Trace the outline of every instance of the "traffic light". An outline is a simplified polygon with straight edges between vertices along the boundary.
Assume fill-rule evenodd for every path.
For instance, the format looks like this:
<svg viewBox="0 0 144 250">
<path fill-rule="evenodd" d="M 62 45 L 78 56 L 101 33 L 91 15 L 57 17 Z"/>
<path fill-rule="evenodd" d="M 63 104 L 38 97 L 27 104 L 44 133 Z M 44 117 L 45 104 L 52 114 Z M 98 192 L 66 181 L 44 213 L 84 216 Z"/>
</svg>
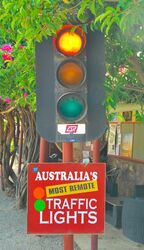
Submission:
<svg viewBox="0 0 144 250">
<path fill-rule="evenodd" d="M 75 123 L 80 121 L 84 118 L 87 111 L 86 80 L 86 73 L 85 64 L 84 49 L 86 41 L 86 36 L 84 32 L 79 28 L 72 32 L 72 25 L 65 25 L 62 29 L 57 32 L 57 36 L 53 40 L 55 51 L 55 55 L 57 58 L 59 64 L 55 64 L 56 80 L 55 85 L 56 83 L 56 102 L 57 118 L 58 130 L 61 130 L 61 125 L 69 123 Z M 81 54 L 81 58 L 79 58 L 79 54 Z"/>
<path fill-rule="evenodd" d="M 106 128 L 106 121 L 104 103 L 104 87 L 103 85 L 105 76 L 104 55 L 104 41 L 102 33 L 98 31 L 94 32 L 90 31 L 86 34 L 81 28 L 69 24 L 63 26 L 57 33 L 55 37 L 50 37 L 36 44 L 36 69 L 37 91 L 37 114 L 36 118 L 38 133 L 47 140 L 53 142 L 66 142 L 85 141 L 92 140 L 101 136 Z"/>
</svg>

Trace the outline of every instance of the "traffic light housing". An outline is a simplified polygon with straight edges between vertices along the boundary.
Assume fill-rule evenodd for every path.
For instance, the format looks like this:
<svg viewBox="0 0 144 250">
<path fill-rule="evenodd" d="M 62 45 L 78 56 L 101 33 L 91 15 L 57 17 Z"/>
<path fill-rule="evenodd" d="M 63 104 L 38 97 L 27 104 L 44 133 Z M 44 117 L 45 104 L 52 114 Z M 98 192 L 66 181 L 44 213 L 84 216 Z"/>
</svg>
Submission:
<svg viewBox="0 0 144 250">
<path fill-rule="evenodd" d="M 101 136 L 104 132 L 107 126 L 104 103 L 105 98 L 104 91 L 105 68 L 104 61 L 104 39 L 102 33 L 99 31 L 90 31 L 86 34 L 80 27 L 75 27 L 69 24 L 70 25 L 64 25 L 57 33 L 55 37 L 50 37 L 36 44 L 36 69 L 37 91 L 37 113 L 36 118 L 38 133 L 47 140 L 53 142 L 68 142 L 87 141 L 95 139 Z"/>
</svg>

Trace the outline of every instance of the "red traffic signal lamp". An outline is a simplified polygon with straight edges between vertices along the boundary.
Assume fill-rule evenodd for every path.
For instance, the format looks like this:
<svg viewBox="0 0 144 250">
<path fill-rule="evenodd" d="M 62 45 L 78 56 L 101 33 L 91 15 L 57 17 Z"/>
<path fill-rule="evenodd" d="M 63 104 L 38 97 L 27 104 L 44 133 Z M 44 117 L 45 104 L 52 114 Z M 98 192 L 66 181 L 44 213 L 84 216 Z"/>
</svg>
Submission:
<svg viewBox="0 0 144 250">
<path fill-rule="evenodd" d="M 74 26 L 70 24 L 66 25 L 64 25 L 58 32 L 57 30 L 57 35 L 53 40 L 55 48 L 62 54 L 66 56 L 75 56 L 79 54 L 84 48 L 86 43 L 86 36 L 85 34 L 80 27 L 77 27 L 74 29 Z M 74 30 L 72 30 L 73 28 Z"/>
<path fill-rule="evenodd" d="M 103 82 L 105 73 L 104 64 L 102 37 L 101 32 L 90 32 L 86 35 L 80 27 L 75 27 L 72 25 L 64 25 L 57 33 L 55 37 L 43 40 L 42 43 L 36 45 L 36 65 L 37 87 L 37 127 L 40 135 L 49 141 L 57 142 L 70 141 L 83 141 L 95 139 L 103 133 L 106 127 L 105 111 L 103 106 L 104 98 Z M 101 59 L 99 54 L 103 54 Z M 95 48 L 91 48 L 93 44 Z M 99 75 L 100 73 L 100 77 L 96 77 Z"/>
</svg>

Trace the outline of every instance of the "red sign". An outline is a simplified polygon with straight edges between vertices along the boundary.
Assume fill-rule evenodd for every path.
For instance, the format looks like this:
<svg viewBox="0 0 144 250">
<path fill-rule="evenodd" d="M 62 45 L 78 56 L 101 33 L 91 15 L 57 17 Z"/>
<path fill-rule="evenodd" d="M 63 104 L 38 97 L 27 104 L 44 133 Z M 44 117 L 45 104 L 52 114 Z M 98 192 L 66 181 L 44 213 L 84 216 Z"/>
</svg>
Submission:
<svg viewBox="0 0 144 250">
<path fill-rule="evenodd" d="M 28 167 L 28 215 L 27 232 L 35 234 L 64 234 L 68 233 L 72 234 L 87 233 L 95 234 L 104 232 L 105 188 L 105 164 L 101 163 L 78 164 L 76 163 L 31 163 Z"/>
</svg>

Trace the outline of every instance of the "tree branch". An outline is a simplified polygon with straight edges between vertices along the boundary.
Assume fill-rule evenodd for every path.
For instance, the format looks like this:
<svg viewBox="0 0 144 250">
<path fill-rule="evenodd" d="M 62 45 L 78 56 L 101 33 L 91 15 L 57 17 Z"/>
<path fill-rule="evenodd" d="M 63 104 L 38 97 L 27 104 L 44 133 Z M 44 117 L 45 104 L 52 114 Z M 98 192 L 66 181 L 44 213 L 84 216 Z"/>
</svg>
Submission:
<svg viewBox="0 0 144 250">
<path fill-rule="evenodd" d="M 142 88 L 129 85 L 128 85 L 121 87 L 125 90 L 134 91 L 141 93 L 144 93 L 144 89 L 142 89 Z"/>
<path fill-rule="evenodd" d="M 137 73 L 139 79 L 144 86 L 144 73 L 141 66 L 140 62 L 139 62 L 137 57 L 135 56 L 130 56 L 132 57 L 128 58 L 128 60 L 132 66 L 134 71 Z"/>
</svg>

